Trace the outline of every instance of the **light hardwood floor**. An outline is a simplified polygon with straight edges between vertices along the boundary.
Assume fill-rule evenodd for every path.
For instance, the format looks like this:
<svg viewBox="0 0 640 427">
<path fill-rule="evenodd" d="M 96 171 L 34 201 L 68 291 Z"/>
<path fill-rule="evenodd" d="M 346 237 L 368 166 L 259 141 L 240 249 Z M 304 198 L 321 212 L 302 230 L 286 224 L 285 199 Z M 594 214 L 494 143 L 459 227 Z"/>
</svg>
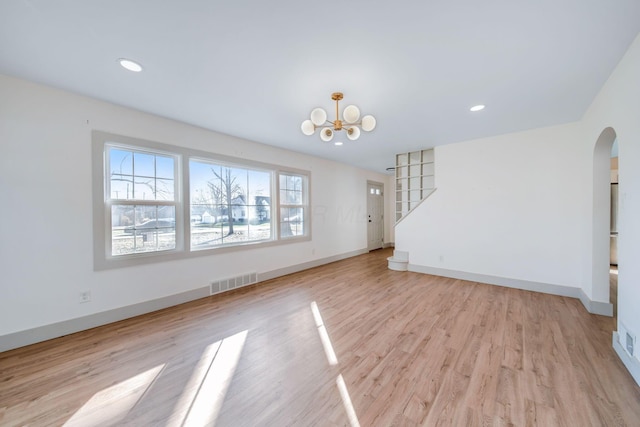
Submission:
<svg viewBox="0 0 640 427">
<path fill-rule="evenodd" d="M 252 426 L 390 426 L 437 425 L 640 426 L 640 390 L 611 348 L 612 319 L 588 314 L 578 300 L 432 276 L 386 269 L 386 249 L 288 276 L 229 294 L 211 297 L 117 323 L 0 354 L 0 426 L 83 425 L 181 426 L 185 425 Z"/>
</svg>

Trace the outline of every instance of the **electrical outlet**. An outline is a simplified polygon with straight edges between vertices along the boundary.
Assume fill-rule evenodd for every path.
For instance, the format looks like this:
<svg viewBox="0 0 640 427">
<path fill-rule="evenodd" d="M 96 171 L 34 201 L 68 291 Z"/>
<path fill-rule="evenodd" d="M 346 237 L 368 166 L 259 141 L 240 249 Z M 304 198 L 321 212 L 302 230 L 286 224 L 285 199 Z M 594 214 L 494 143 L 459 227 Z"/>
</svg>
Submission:
<svg viewBox="0 0 640 427">
<path fill-rule="evenodd" d="M 626 337 L 626 349 L 630 356 L 634 356 L 634 350 L 635 336 L 632 336 L 627 330 Z"/>
<path fill-rule="evenodd" d="M 91 301 L 91 291 L 87 290 L 83 291 L 82 290 L 79 294 L 79 303 L 86 303 Z"/>
</svg>

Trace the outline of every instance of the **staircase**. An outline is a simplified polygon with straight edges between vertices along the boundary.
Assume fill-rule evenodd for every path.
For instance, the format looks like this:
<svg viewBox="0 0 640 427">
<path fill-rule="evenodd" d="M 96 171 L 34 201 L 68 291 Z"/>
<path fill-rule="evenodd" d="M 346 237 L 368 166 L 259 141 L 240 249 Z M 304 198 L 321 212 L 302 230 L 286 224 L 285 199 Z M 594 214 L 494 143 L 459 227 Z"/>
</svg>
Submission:
<svg viewBox="0 0 640 427">
<path fill-rule="evenodd" d="M 388 267 L 390 270 L 401 271 L 407 271 L 409 262 L 408 257 L 409 256 L 408 252 L 394 250 L 393 256 L 387 258 L 388 263 Z"/>
<path fill-rule="evenodd" d="M 412 210 L 418 206 L 434 189 L 435 185 L 435 162 L 434 149 L 428 149 L 419 151 L 397 154 L 395 168 L 396 202 L 395 217 L 396 223 L 398 222 Z"/>
<path fill-rule="evenodd" d="M 434 149 L 427 149 L 418 151 L 396 154 L 395 173 L 396 199 L 395 219 L 397 224 L 435 191 L 435 156 Z M 394 256 L 387 258 L 389 270 L 408 271 L 409 253 L 404 251 L 394 250 Z"/>
</svg>

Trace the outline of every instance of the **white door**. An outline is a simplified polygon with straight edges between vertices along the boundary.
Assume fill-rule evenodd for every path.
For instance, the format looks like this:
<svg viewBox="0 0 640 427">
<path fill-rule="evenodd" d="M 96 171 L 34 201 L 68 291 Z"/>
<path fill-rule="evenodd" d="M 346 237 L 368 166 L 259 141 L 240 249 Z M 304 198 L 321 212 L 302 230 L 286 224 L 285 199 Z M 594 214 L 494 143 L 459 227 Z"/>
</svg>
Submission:
<svg viewBox="0 0 640 427">
<path fill-rule="evenodd" d="M 383 247 L 384 230 L 383 223 L 384 202 L 383 189 L 383 184 L 378 183 L 368 182 L 367 188 L 368 200 L 367 198 L 368 234 L 368 249 L 369 251 L 381 248 Z"/>
</svg>

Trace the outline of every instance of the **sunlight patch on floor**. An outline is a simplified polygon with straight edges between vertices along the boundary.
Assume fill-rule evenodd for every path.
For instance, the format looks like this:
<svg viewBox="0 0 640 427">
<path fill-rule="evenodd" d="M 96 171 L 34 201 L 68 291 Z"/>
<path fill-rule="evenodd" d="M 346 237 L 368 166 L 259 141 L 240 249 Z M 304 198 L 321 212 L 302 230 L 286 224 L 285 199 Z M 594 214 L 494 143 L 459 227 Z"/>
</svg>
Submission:
<svg viewBox="0 0 640 427">
<path fill-rule="evenodd" d="M 310 305 L 318 332 L 328 361 L 331 366 L 337 365 L 338 361 L 330 339 L 322 318 L 320 311 L 316 302 L 312 301 Z M 360 427 L 359 421 L 355 409 L 353 405 L 345 382 L 341 373 L 339 374 L 336 380 L 336 382 L 351 427 Z"/>
<path fill-rule="evenodd" d="M 222 341 L 218 341 L 206 347 L 193 371 L 189 380 L 186 384 L 180 397 L 175 404 L 173 412 L 167 425 L 169 427 L 177 427 L 182 425 L 206 375 L 220 347 Z"/>
<path fill-rule="evenodd" d="M 141 398 L 163 369 L 165 365 L 161 364 L 140 374 L 105 389 L 97 393 L 78 410 L 64 425 L 65 427 L 80 426 L 86 427 L 95 426 L 114 425 L 126 417 L 129 412 Z"/>
<path fill-rule="evenodd" d="M 349 393 L 343 378 L 342 374 L 340 374 L 336 381 L 349 421 L 352 427 L 360 427 L 359 421 L 354 407 L 353 406 Z"/>
<path fill-rule="evenodd" d="M 332 345 L 327 331 L 325 327 L 318 307 L 316 302 L 312 300 L 311 304 L 311 308 L 320 337 L 328 361 L 331 366 L 337 365 L 338 361 Z"/>
<path fill-rule="evenodd" d="M 214 425 L 222 407 L 229 386 L 231 382 L 242 353 L 248 332 L 245 330 L 208 346 L 202 356 L 180 398 L 168 425 L 177 426 L 195 426 Z"/>
</svg>

